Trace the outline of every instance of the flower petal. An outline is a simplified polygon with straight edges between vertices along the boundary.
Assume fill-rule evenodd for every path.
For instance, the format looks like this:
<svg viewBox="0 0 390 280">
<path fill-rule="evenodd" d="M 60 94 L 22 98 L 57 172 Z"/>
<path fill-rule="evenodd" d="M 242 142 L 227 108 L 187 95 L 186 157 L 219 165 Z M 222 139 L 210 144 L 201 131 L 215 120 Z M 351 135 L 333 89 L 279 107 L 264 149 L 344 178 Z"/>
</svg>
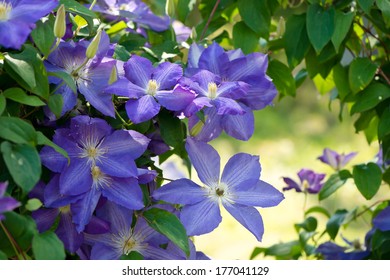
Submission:
<svg viewBox="0 0 390 280">
<path fill-rule="evenodd" d="M 65 206 L 70 204 L 76 201 L 80 198 L 78 195 L 74 196 L 69 196 L 61 194 L 60 191 L 59 183 L 60 179 L 60 174 L 56 174 L 49 182 L 46 186 L 44 190 L 44 203 L 45 207 L 54 207 L 56 208 Z"/>
<path fill-rule="evenodd" d="M 158 114 L 160 110 L 160 104 L 157 103 L 153 96 L 147 95 L 144 96 L 137 100 L 128 100 L 126 104 L 126 111 L 130 120 L 136 124 L 149 120 Z"/>
<path fill-rule="evenodd" d="M 128 209 L 113 202 L 107 201 L 102 207 L 97 210 L 97 216 L 102 219 L 110 223 L 111 228 L 111 232 L 130 231 L 133 217 L 133 211 Z"/>
<path fill-rule="evenodd" d="M 254 131 L 254 117 L 253 113 L 249 108 L 242 104 L 241 103 L 241 107 L 247 112 L 242 115 L 224 115 L 221 122 L 223 128 L 227 134 L 235 138 L 240 140 L 247 141 L 253 135 Z"/>
<path fill-rule="evenodd" d="M 250 207 L 237 204 L 223 203 L 223 205 L 228 212 L 239 222 L 255 236 L 258 241 L 261 241 L 264 232 L 264 228 L 262 218 L 258 211 L 254 207 Z"/>
<path fill-rule="evenodd" d="M 91 166 L 86 159 L 80 159 L 72 158 L 70 164 L 68 168 L 64 169 L 60 176 L 60 193 L 66 195 L 78 195 L 84 193 L 90 189 L 93 182 L 91 172 Z"/>
<path fill-rule="evenodd" d="M 201 55 L 205 48 L 203 46 L 199 44 L 193 43 L 190 48 L 189 50 L 188 57 L 188 68 L 196 68 L 200 67 L 198 65 L 199 59 Z"/>
<path fill-rule="evenodd" d="M 131 98 L 138 98 L 144 95 L 146 90 L 132 83 L 129 80 L 122 78 L 120 79 L 119 79 L 111 85 L 107 86 L 102 92 L 114 94 L 118 96 L 123 96 Z"/>
<path fill-rule="evenodd" d="M 140 86 L 141 88 L 146 89 L 149 81 L 151 79 L 151 75 L 153 71 L 153 67 L 151 61 L 145 58 L 135 55 L 134 55 L 124 64 L 125 76 L 129 81 L 136 85 Z"/>
<path fill-rule="evenodd" d="M 40 157 L 43 165 L 50 169 L 51 171 L 60 173 L 67 165 L 67 159 L 61 154 L 56 151 L 51 147 L 47 146 L 45 146 L 41 149 L 40 153 Z"/>
<path fill-rule="evenodd" d="M 147 261 L 148 260 L 175 260 L 178 258 L 177 256 L 172 254 L 166 250 L 163 249 L 158 247 L 150 246 L 148 246 L 139 251 Z"/>
<path fill-rule="evenodd" d="M 234 202 L 242 205 L 262 207 L 272 207 L 277 205 L 284 199 L 284 195 L 274 187 L 263 181 L 259 180 L 255 185 L 248 184 L 244 184 L 239 187 L 235 189 L 235 195 L 237 196 L 234 200 Z"/>
<path fill-rule="evenodd" d="M 215 74 L 222 76 L 226 71 L 227 66 L 229 62 L 229 59 L 223 48 L 218 44 L 215 42 L 212 44 L 202 52 L 202 54 L 199 59 L 199 68 L 206 69 L 214 73 Z"/>
<path fill-rule="evenodd" d="M 84 238 L 83 239 L 83 234 L 77 232 L 75 226 L 72 222 L 72 216 L 68 213 L 61 213 L 60 216 L 60 220 L 57 228 L 55 232 L 60 239 L 64 244 L 65 249 L 66 249 L 71 253 L 75 253 L 80 247 L 83 242 Z"/>
<path fill-rule="evenodd" d="M 186 145 L 185 146 L 192 164 L 196 170 L 198 174 L 199 179 L 205 184 L 210 187 L 213 186 L 218 185 L 219 181 L 220 171 L 220 157 L 216 150 L 212 146 L 202 142 L 197 141 L 190 137 L 187 137 Z"/>
<path fill-rule="evenodd" d="M 182 67 L 180 65 L 173 63 L 168 62 L 164 62 L 164 63 L 159 64 L 155 70 L 153 71 L 152 78 L 156 80 L 160 90 L 169 90 L 173 89 L 178 82 L 178 80 L 182 77 L 183 73 Z"/>
<path fill-rule="evenodd" d="M 253 53 L 243 57 L 231 61 L 227 70 L 227 75 L 231 81 L 243 81 L 249 83 L 254 79 L 264 76 L 268 65 L 268 56 L 261 53 Z"/>
<path fill-rule="evenodd" d="M 37 227 L 40 233 L 44 232 L 50 229 L 54 223 L 57 217 L 60 212 L 57 208 L 49 209 L 45 209 L 41 208 L 36 211 L 32 212 L 31 216 L 35 221 L 37 225 Z"/>
<path fill-rule="evenodd" d="M 144 207 L 143 199 L 143 195 L 139 185 L 137 179 L 133 178 L 113 178 L 113 181 L 109 188 L 102 188 L 102 195 L 109 200 L 129 209 L 134 210 L 138 210 Z"/>
<path fill-rule="evenodd" d="M 383 210 L 373 219 L 373 223 L 374 227 L 375 227 L 382 231 L 389 231 L 390 229 L 390 207 L 388 207 Z"/>
<path fill-rule="evenodd" d="M 12 20 L 6 21 L 0 21 L 0 46 L 4 46 L 6 48 L 20 49 L 25 42 L 32 29 L 31 24 L 22 21 Z"/>
<path fill-rule="evenodd" d="M 110 246 L 105 245 L 100 243 L 97 243 L 93 245 L 91 252 L 91 260 L 117 260 L 121 257 L 122 253 L 122 252 Z"/>
<path fill-rule="evenodd" d="M 172 91 L 158 91 L 155 96 L 158 101 L 161 105 L 169 110 L 174 111 L 180 111 L 184 109 L 194 100 L 195 96 L 193 92 L 184 88 L 180 86 L 178 86 Z"/>
<path fill-rule="evenodd" d="M 259 157 L 244 153 L 238 153 L 230 158 L 225 167 L 222 174 L 221 181 L 222 182 L 229 186 L 229 188 L 233 188 L 237 191 L 240 190 L 236 187 L 239 187 L 243 182 L 247 183 L 244 185 L 255 185 L 260 177 L 261 167 L 259 161 Z"/>
<path fill-rule="evenodd" d="M 78 232 L 82 232 L 87 224 L 88 224 L 95 209 L 99 199 L 101 195 L 101 191 L 94 189 L 96 188 L 91 188 L 91 190 L 84 195 L 84 197 L 75 203 L 71 205 L 71 210 L 73 214 L 73 221 L 76 225 L 77 224 L 76 228 Z"/>
<path fill-rule="evenodd" d="M 298 192 L 302 192 L 301 188 L 295 181 L 290 178 L 286 177 L 283 177 L 284 182 L 288 185 L 281 190 L 286 191 L 291 189 L 295 189 Z"/>
<path fill-rule="evenodd" d="M 183 207 L 180 215 L 180 219 L 186 229 L 188 236 L 199 235 L 211 232 L 219 225 L 222 220 L 218 203 L 210 199 L 206 198 L 200 202 L 192 205 L 188 205 Z"/>
<path fill-rule="evenodd" d="M 201 187 L 188 179 L 179 179 L 162 186 L 153 193 L 153 198 L 157 200 L 162 200 L 170 203 L 179 204 L 194 204 L 204 200 L 207 195 L 207 189 Z"/>
<path fill-rule="evenodd" d="M 277 93 L 276 86 L 272 83 L 271 79 L 266 76 L 264 77 L 256 78 L 257 80 L 251 84 L 249 89 L 247 91 L 246 95 L 240 99 L 240 103 L 241 102 L 253 110 L 258 110 L 262 109 L 267 106 L 272 104 L 273 99 L 276 97 Z"/>
<path fill-rule="evenodd" d="M 239 103 L 232 99 L 218 96 L 216 99 L 212 100 L 212 104 L 214 104 L 217 109 L 217 114 L 220 115 L 242 115 L 246 113 L 243 109 Z"/>
<path fill-rule="evenodd" d="M 215 107 L 210 108 L 205 108 L 204 110 L 206 119 L 204 124 L 200 123 L 201 122 L 196 115 L 192 116 L 189 120 L 189 125 L 191 133 L 195 126 L 201 125 L 201 131 L 195 133 L 194 137 L 197 141 L 208 142 L 216 138 L 221 134 L 222 130 L 221 121 L 222 123 L 222 116 L 217 114 Z"/>
<path fill-rule="evenodd" d="M 114 117 L 115 115 L 115 111 L 113 103 L 111 94 L 99 92 L 97 91 L 87 83 L 78 83 L 78 87 L 81 94 L 82 93 L 88 102 L 101 113 L 107 116 Z"/>
</svg>

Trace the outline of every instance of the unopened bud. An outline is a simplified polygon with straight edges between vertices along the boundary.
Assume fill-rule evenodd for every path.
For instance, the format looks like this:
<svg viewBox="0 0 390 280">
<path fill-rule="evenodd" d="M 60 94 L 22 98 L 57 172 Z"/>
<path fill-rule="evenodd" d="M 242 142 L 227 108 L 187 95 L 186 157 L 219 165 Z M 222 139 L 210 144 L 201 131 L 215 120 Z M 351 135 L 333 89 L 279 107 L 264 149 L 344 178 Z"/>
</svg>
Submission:
<svg viewBox="0 0 390 280">
<path fill-rule="evenodd" d="M 285 19 L 282 17 L 280 17 L 277 28 L 277 37 L 282 37 L 284 35 L 285 31 Z"/>
<path fill-rule="evenodd" d="M 191 31 L 190 38 L 194 41 L 196 41 L 197 37 L 197 34 L 196 29 L 194 26 Z"/>
<path fill-rule="evenodd" d="M 100 28 L 98 32 L 89 45 L 86 51 L 86 56 L 88 59 L 92 59 L 96 54 L 98 49 L 101 37 L 101 34 L 102 32 Z"/>
<path fill-rule="evenodd" d="M 165 11 L 168 16 L 172 18 L 175 18 L 175 7 L 174 0 L 167 0 L 166 2 Z"/>
<path fill-rule="evenodd" d="M 204 124 L 202 121 L 198 121 L 192 128 L 190 131 L 190 135 L 194 137 L 195 137 L 202 131 Z"/>
<path fill-rule="evenodd" d="M 57 14 L 55 19 L 54 28 L 54 34 L 56 38 L 61 38 L 65 35 L 66 29 L 65 9 L 65 8 L 63 4 L 62 4 L 57 11 Z"/>
<path fill-rule="evenodd" d="M 117 81 L 117 70 L 115 65 L 112 69 L 112 71 L 111 71 L 108 83 L 110 85 Z"/>
</svg>

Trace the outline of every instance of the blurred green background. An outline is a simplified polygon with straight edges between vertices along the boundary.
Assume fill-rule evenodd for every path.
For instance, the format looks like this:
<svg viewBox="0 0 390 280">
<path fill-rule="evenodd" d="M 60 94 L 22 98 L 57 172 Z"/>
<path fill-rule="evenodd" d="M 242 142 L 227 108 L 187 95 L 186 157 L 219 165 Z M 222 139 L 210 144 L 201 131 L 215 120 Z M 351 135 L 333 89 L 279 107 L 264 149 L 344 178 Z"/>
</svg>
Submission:
<svg viewBox="0 0 390 280">
<path fill-rule="evenodd" d="M 261 179 L 271 184 L 280 190 L 285 186 L 281 176 L 298 179 L 296 173 L 302 168 L 308 168 L 328 174 L 332 174 L 332 169 L 319 161 L 317 157 L 321 155 L 324 148 L 328 147 L 340 153 L 347 153 L 357 151 L 358 155 L 345 167 L 349 169 L 352 165 L 375 160 L 378 149 L 378 143 L 368 144 L 363 133 L 356 134 L 353 125 L 354 120 L 349 116 L 346 107 L 343 112 L 343 122 L 339 121 L 339 102 L 335 102 L 329 106 L 329 95 L 320 95 L 316 90 L 312 82 L 308 80 L 298 89 L 296 98 L 287 97 L 281 100 L 275 100 L 274 106 L 255 112 L 255 134 L 249 141 L 245 142 L 236 140 L 225 135 L 211 142 L 213 146 L 221 155 L 223 166 L 231 156 L 238 152 L 242 152 L 259 155 L 262 168 Z M 254 236 L 223 210 L 223 220 L 219 227 L 209 234 L 195 237 L 195 243 L 198 250 L 202 251 L 213 259 L 249 259 L 252 251 L 255 247 L 266 247 L 281 242 L 285 242 L 298 239 L 293 225 L 303 221 L 304 195 L 291 190 L 284 193 L 285 199 L 279 206 L 265 209 L 258 208 L 263 218 L 265 230 L 262 242 L 257 242 Z M 370 205 L 370 201 L 366 202 L 354 185 L 349 182 L 321 204 L 329 209 L 331 214 L 337 209 L 350 209 L 359 204 Z M 364 235 L 371 226 L 362 218 L 358 222 L 354 222 L 347 228 L 342 230 L 342 236 L 352 240 L 358 239 L 364 243 Z M 317 195 L 310 195 L 306 204 L 306 209 L 318 203 Z M 319 228 L 325 228 L 325 222 L 318 216 Z M 375 201 L 382 195 L 380 191 L 371 201 Z M 260 255 L 257 259 L 265 258 Z"/>
</svg>

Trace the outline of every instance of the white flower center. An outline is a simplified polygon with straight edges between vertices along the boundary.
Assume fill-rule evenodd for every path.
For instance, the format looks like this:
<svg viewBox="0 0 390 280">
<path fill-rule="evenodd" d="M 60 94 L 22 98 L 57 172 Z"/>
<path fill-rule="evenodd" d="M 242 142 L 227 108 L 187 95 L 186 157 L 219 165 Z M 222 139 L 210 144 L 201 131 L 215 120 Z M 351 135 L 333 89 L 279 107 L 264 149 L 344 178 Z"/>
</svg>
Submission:
<svg viewBox="0 0 390 280">
<path fill-rule="evenodd" d="M 215 186 L 209 186 L 209 196 L 212 200 L 217 201 L 228 202 L 233 204 L 234 202 L 234 195 L 230 192 L 229 187 L 229 186 L 222 182 Z"/>
<path fill-rule="evenodd" d="M 70 206 L 71 205 L 65 205 L 67 206 L 60 207 L 59 210 L 60 212 L 66 214 L 70 212 L 71 211 Z"/>
<path fill-rule="evenodd" d="M 102 172 L 98 166 L 93 166 L 91 169 L 91 173 L 93 180 L 93 187 L 97 189 L 100 189 L 105 188 L 110 186 L 112 182 L 112 179 L 108 176 Z"/>
<path fill-rule="evenodd" d="M 218 88 L 216 84 L 217 83 L 211 82 L 209 83 L 208 84 L 208 97 L 211 99 L 215 99 L 217 96 L 217 92 Z"/>
<path fill-rule="evenodd" d="M 143 238 L 131 232 L 120 232 L 120 233 L 112 235 L 113 246 L 124 255 L 127 255 L 133 251 L 137 251 L 137 252 L 141 253 L 143 249 L 145 249 L 148 245 L 143 243 Z"/>
<path fill-rule="evenodd" d="M 7 21 L 9 18 L 10 13 L 12 9 L 12 4 L 10 3 L 4 2 L 6 1 L 1 1 L 0 4 L 0 21 Z"/>
<path fill-rule="evenodd" d="M 156 80 L 149 80 L 146 91 L 146 93 L 152 96 L 154 96 L 156 93 L 159 87 L 159 85 Z"/>
<path fill-rule="evenodd" d="M 101 157 L 103 157 L 106 152 L 106 150 L 101 148 L 100 146 L 104 139 L 100 140 L 96 139 L 98 138 L 92 137 L 87 137 L 87 138 L 80 141 L 82 151 L 79 156 L 81 158 L 87 158 L 88 162 L 92 162 L 93 166 Z"/>
</svg>

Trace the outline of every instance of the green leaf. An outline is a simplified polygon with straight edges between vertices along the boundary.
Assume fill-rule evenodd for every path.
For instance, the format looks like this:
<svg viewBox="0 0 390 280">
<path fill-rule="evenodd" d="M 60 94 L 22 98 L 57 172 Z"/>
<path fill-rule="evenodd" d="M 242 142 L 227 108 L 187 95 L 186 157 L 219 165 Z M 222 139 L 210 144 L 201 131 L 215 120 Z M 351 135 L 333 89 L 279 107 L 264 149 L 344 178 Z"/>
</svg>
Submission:
<svg viewBox="0 0 390 280">
<path fill-rule="evenodd" d="M 390 26 L 390 1 L 388 0 L 376 0 L 376 3 L 379 9 L 381 10 L 383 19 L 387 28 L 389 28 Z"/>
<path fill-rule="evenodd" d="M 95 13 L 76 1 L 72 0 L 60 0 L 60 5 L 63 4 L 64 4 L 66 11 L 79 15 L 85 18 L 86 17 L 96 18 L 96 14 Z"/>
<path fill-rule="evenodd" d="M 47 57 L 49 54 L 52 46 L 55 40 L 55 36 L 53 30 L 54 22 L 53 17 L 50 17 L 50 19 L 45 21 L 45 22 L 40 21 L 36 22 L 36 26 L 37 27 L 32 30 L 31 35 L 33 39 L 35 44 L 43 55 Z"/>
<path fill-rule="evenodd" d="M 43 233 L 35 235 L 32 241 L 32 250 L 34 254 L 36 260 L 64 260 L 66 255 L 65 254 L 64 244 L 60 240 L 55 233 L 48 231 Z"/>
<path fill-rule="evenodd" d="M 233 28 L 233 44 L 236 49 L 239 48 L 246 54 L 253 52 L 256 50 L 259 44 L 259 36 L 242 21 L 236 23 Z"/>
<path fill-rule="evenodd" d="M 29 143 L 35 145 L 37 137 L 36 132 L 33 126 L 26 122 L 21 119 L 14 117 L 0 117 L 0 137 L 13 142 L 22 144 Z"/>
<path fill-rule="evenodd" d="M 324 78 L 328 77 L 329 74 L 336 63 L 337 57 L 335 57 L 325 62 L 320 62 L 318 57 L 315 52 L 314 48 L 310 48 L 309 52 L 305 55 L 306 68 L 309 74 L 309 78 L 313 78 L 318 74 L 319 74 Z"/>
<path fill-rule="evenodd" d="M 348 81 L 348 70 L 340 64 L 337 64 L 333 69 L 333 79 L 336 86 L 337 87 L 338 95 L 341 101 L 345 100 L 346 96 L 348 96 L 351 92 Z"/>
<path fill-rule="evenodd" d="M 321 95 L 323 95 L 330 92 L 331 90 L 335 88 L 335 84 L 333 79 L 333 75 L 331 71 L 325 80 L 321 75 L 316 75 L 313 80 L 314 83 L 318 91 Z"/>
<path fill-rule="evenodd" d="M 19 88 L 10 88 L 6 90 L 5 90 L 3 94 L 7 98 L 14 101 L 19 102 L 19 103 L 31 106 L 43 106 L 47 104 L 45 103 L 36 96 L 31 95 L 27 95 L 27 93 L 21 89 Z"/>
<path fill-rule="evenodd" d="M 305 215 L 306 217 L 308 214 L 315 213 L 320 213 L 324 215 L 328 218 L 330 218 L 330 214 L 329 214 L 328 210 L 320 206 L 314 206 L 310 208 L 311 209 L 306 210 Z"/>
<path fill-rule="evenodd" d="M 11 144 L 10 142 L 4 141 L 1 145 L 1 150 L 6 165 L 14 181 L 18 185 L 27 193 L 32 189 L 39 180 L 41 175 L 41 163 L 39 155 L 35 148 L 29 145 L 25 144 Z"/>
<path fill-rule="evenodd" d="M 329 235 L 332 238 L 330 239 L 335 239 L 335 238 L 337 235 L 340 227 L 343 223 L 345 218 L 348 213 L 348 211 L 346 210 L 337 210 L 335 214 L 329 219 L 326 225 L 326 230 Z"/>
<path fill-rule="evenodd" d="M 390 134 L 390 110 L 387 108 L 383 113 L 380 118 L 379 120 L 378 131 L 378 139 L 381 140 L 385 137 L 385 136 Z"/>
<path fill-rule="evenodd" d="M 359 0 L 357 1 L 360 6 L 365 13 L 370 14 L 370 11 L 373 6 L 375 0 Z"/>
<path fill-rule="evenodd" d="M 308 75 L 308 71 L 307 73 L 306 69 L 301 69 L 295 76 L 295 78 L 294 76 L 296 88 L 300 87 L 306 79 Z"/>
<path fill-rule="evenodd" d="M 353 171 L 353 175 L 355 183 L 358 189 L 363 196 L 369 201 L 378 191 L 380 187 L 382 179 L 382 172 L 378 165 L 374 163 L 369 163 L 367 164 L 363 164 L 354 166 Z"/>
<path fill-rule="evenodd" d="M 309 216 L 301 223 L 295 224 L 295 227 L 298 233 L 300 228 L 301 230 L 301 228 L 308 232 L 312 232 L 316 230 L 317 226 L 317 219 L 313 217 Z"/>
<path fill-rule="evenodd" d="M 30 45 L 25 45 L 23 52 L 15 54 L 7 54 L 5 57 L 5 62 L 4 66 L 8 74 L 23 87 L 27 90 L 41 97 L 46 100 L 49 96 L 49 86 L 47 74 L 46 69 L 36 49 Z"/>
<path fill-rule="evenodd" d="M 343 42 L 351 27 L 355 14 L 354 12 L 344 13 L 338 10 L 336 10 L 335 15 L 335 25 L 336 27 L 333 34 L 331 38 L 331 40 L 337 52 L 339 52 L 340 46 L 342 42 Z"/>
<path fill-rule="evenodd" d="M 326 10 L 318 4 L 314 4 L 309 6 L 307 13 L 306 21 L 307 31 L 309 39 L 318 55 L 325 46 L 331 39 L 334 32 L 334 21 L 335 11 L 333 6 Z"/>
<path fill-rule="evenodd" d="M 77 92 L 77 87 L 75 82 L 71 75 L 63 71 L 59 71 L 57 72 L 48 72 L 49 77 L 50 76 L 54 76 L 63 80 L 70 89 L 76 94 Z"/>
<path fill-rule="evenodd" d="M 300 255 L 301 250 L 301 246 L 299 241 L 290 241 L 292 242 L 281 243 L 270 246 L 272 247 L 267 248 L 263 248 L 259 247 L 255 248 L 251 255 L 250 259 L 254 259 L 255 257 L 261 253 L 264 253 L 264 256 L 274 256 L 278 259 L 297 259 Z"/>
<path fill-rule="evenodd" d="M 22 250 L 27 250 L 31 246 L 31 242 L 34 235 L 37 234 L 37 230 L 35 221 L 29 216 L 24 216 L 17 213 L 13 211 L 4 213 L 6 218 L 2 222 L 5 227 L 17 243 Z M 9 258 L 13 257 L 16 255 L 13 248 L 4 232 L 0 226 L 0 250 L 4 252 Z"/>
<path fill-rule="evenodd" d="M 183 134 L 182 124 L 180 120 L 172 114 L 165 110 L 163 110 L 159 113 L 158 118 L 160 125 L 161 136 L 165 143 L 173 147 L 179 147 L 183 145 L 184 133 Z"/>
<path fill-rule="evenodd" d="M 375 140 L 377 139 L 377 134 L 378 130 L 379 120 L 378 116 L 374 116 L 371 120 L 367 128 L 365 128 L 364 132 L 367 142 L 370 144 Z"/>
<path fill-rule="evenodd" d="M 349 71 L 348 79 L 349 81 L 350 87 L 353 93 L 356 93 L 360 91 L 365 89 L 370 83 L 374 77 L 377 69 L 378 68 L 376 64 L 372 62 L 369 58 L 359 58 L 361 57 L 353 59 L 355 60 L 350 64 Z"/>
<path fill-rule="evenodd" d="M 49 97 L 48 104 L 49 109 L 54 113 L 57 118 L 60 118 L 63 106 L 63 99 L 62 95 L 58 94 L 54 94 Z"/>
<path fill-rule="evenodd" d="M 305 13 L 301 15 L 293 15 L 289 17 L 286 23 L 286 30 L 283 37 L 285 44 L 285 50 L 289 66 L 293 68 L 297 66 L 303 59 L 309 50 L 310 46 L 309 39 L 307 34 L 306 25 L 306 18 Z"/>
<path fill-rule="evenodd" d="M 4 252 L 0 251 L 0 260 L 7 260 L 8 258 L 6 254 Z"/>
<path fill-rule="evenodd" d="M 367 87 L 367 88 L 357 95 L 357 99 L 355 105 L 354 103 L 351 109 L 351 115 L 357 113 L 367 111 L 373 108 L 379 104 L 381 102 L 389 98 L 390 96 L 390 87 L 380 83 L 372 83 L 372 84 Z"/>
<path fill-rule="evenodd" d="M 44 145 L 48 146 L 52 148 L 57 152 L 64 156 L 64 157 L 68 159 L 68 163 L 70 160 L 70 159 L 67 152 L 62 148 L 54 143 L 43 134 L 42 132 L 38 131 L 37 134 L 37 144 L 40 145 Z"/>
<path fill-rule="evenodd" d="M 336 174 L 332 174 L 329 178 L 324 184 L 320 192 L 319 193 L 319 199 L 320 201 L 323 200 L 331 195 L 344 185 L 347 180 L 348 179 L 343 179 L 341 178 L 339 173 L 334 173 Z"/>
<path fill-rule="evenodd" d="M 187 256 L 189 256 L 190 252 L 187 234 L 185 229 L 178 218 L 173 214 L 165 210 L 156 208 L 151 209 L 146 211 L 142 214 L 150 226 L 157 231 L 164 235 L 182 250 L 184 251 Z"/>
<path fill-rule="evenodd" d="M 254 32 L 258 34 L 263 38 L 268 39 L 269 35 L 271 16 L 267 2 L 268 1 L 248 0 L 238 0 L 238 3 L 237 3 L 240 15 L 241 15 L 242 19 Z"/>
<path fill-rule="evenodd" d="M 42 203 L 39 199 L 35 198 L 31 198 L 33 199 L 29 199 L 26 204 L 25 207 L 28 211 L 35 211 L 39 209 L 43 204 Z"/>
<path fill-rule="evenodd" d="M 3 94 L 0 94 L 0 117 L 4 111 L 6 107 L 6 99 Z"/>
<path fill-rule="evenodd" d="M 378 259 L 389 259 L 389 257 L 382 256 L 382 255 L 387 254 L 390 250 L 390 231 L 387 231 L 383 232 L 379 230 L 376 230 L 373 235 L 371 239 L 371 242 L 372 250 L 378 257 Z"/>
<path fill-rule="evenodd" d="M 370 124 L 373 118 L 377 116 L 375 110 L 369 110 L 361 113 L 359 117 L 354 124 L 356 132 L 362 131 L 363 130 L 367 128 Z"/>
<path fill-rule="evenodd" d="M 127 61 L 130 57 L 130 52 L 128 52 L 124 46 L 117 44 L 115 47 L 114 58 L 123 61 Z"/>
<path fill-rule="evenodd" d="M 281 62 L 277 60 L 271 60 L 268 66 L 267 74 L 272 78 L 275 85 L 281 96 L 295 96 L 296 92 L 295 80 L 294 79 L 291 73 L 291 71 L 286 65 Z"/>
</svg>

